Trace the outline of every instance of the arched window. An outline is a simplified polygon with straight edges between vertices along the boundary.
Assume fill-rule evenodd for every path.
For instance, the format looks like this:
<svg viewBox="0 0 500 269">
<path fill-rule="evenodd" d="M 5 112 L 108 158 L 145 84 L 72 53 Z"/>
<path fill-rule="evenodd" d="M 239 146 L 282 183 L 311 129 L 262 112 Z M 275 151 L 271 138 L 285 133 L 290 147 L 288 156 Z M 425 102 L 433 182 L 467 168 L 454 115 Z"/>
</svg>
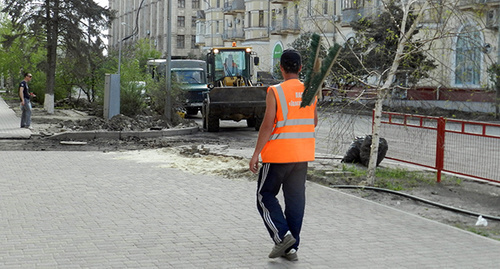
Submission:
<svg viewBox="0 0 500 269">
<path fill-rule="evenodd" d="M 463 27 L 458 36 L 456 44 L 455 69 L 455 84 L 465 86 L 477 86 L 480 84 L 481 68 L 481 37 L 479 32 L 476 27 L 470 25 Z"/>
</svg>

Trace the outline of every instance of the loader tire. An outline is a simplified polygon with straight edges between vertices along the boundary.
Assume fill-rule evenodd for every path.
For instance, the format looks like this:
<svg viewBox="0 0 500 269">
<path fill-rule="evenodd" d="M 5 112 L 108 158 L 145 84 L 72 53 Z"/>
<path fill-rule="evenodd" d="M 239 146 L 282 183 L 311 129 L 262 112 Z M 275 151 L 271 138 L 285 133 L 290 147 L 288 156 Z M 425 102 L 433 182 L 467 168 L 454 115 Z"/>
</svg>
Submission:
<svg viewBox="0 0 500 269">
<path fill-rule="evenodd" d="M 205 129 L 209 132 L 218 132 L 219 130 L 219 122 L 220 124 L 219 118 L 213 115 L 208 114 L 207 116 L 206 114 L 204 121 L 205 119 L 204 126 L 206 127 Z"/>
<path fill-rule="evenodd" d="M 245 121 L 247 121 L 247 126 L 252 128 L 256 126 L 256 120 L 253 116 L 252 118 L 249 118 Z"/>
<path fill-rule="evenodd" d="M 198 113 L 198 108 L 186 108 L 186 111 L 187 115 L 194 116 L 192 115 L 197 115 Z"/>
</svg>

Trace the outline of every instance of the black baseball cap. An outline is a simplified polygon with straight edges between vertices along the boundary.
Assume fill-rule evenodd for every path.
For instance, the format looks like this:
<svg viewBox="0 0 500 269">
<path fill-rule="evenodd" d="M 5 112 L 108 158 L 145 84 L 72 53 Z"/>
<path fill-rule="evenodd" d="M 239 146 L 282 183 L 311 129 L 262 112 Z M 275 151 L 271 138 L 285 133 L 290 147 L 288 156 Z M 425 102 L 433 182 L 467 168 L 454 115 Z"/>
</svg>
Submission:
<svg viewBox="0 0 500 269">
<path fill-rule="evenodd" d="M 300 53 L 296 50 L 292 49 L 285 49 L 282 54 L 280 59 L 282 67 L 283 66 L 287 66 L 293 68 L 298 68 L 302 65 L 301 61 L 301 57 Z"/>
</svg>

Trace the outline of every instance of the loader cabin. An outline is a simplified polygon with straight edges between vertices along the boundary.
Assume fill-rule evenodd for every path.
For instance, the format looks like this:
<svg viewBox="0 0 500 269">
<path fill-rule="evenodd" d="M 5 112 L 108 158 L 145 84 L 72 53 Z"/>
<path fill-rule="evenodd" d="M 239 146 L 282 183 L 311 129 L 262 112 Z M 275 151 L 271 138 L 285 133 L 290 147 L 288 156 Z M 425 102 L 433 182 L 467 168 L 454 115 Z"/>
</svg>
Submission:
<svg viewBox="0 0 500 269">
<path fill-rule="evenodd" d="M 207 55 L 207 60 L 208 82 L 216 87 L 235 86 L 252 86 L 253 65 L 258 65 L 259 59 L 258 57 L 251 57 L 254 53 L 251 47 L 236 47 L 236 43 L 233 43 L 233 47 L 224 47 L 212 48 Z"/>
</svg>

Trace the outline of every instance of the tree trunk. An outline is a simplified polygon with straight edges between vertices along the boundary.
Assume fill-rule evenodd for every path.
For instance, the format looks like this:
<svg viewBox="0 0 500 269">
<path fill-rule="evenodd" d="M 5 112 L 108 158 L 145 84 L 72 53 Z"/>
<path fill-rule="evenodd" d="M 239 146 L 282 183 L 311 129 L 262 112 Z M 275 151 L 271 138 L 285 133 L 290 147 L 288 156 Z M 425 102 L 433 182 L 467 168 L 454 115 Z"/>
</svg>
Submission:
<svg viewBox="0 0 500 269">
<path fill-rule="evenodd" d="M 375 174 L 378 155 L 379 139 L 379 130 L 381 126 L 382 109 L 383 103 L 387 96 L 392 84 L 404 53 L 404 47 L 407 45 L 408 39 L 412 35 L 415 30 L 417 25 L 422 17 L 423 12 L 428 6 L 427 0 L 422 7 L 417 17 L 407 32 L 405 32 L 410 6 L 416 1 L 409 1 L 405 6 L 403 3 L 403 11 L 404 13 L 402 22 L 400 28 L 400 36 L 394 60 L 383 85 L 378 92 L 375 108 L 374 123 L 372 131 L 372 140 L 369 163 L 368 167 L 367 184 L 373 186 L 375 182 Z"/>
<path fill-rule="evenodd" d="M 375 105 L 374 117 L 374 121 L 372 129 L 372 142 L 370 150 L 370 156 L 368 168 L 367 182 L 369 186 L 373 186 L 375 182 L 375 176 L 377 160 L 378 156 L 379 140 L 379 131 L 381 124 L 381 117 L 382 113 L 383 103 L 386 97 L 387 89 L 383 88 L 378 91 L 377 98 Z"/>
<path fill-rule="evenodd" d="M 495 115 L 496 119 L 500 119 L 500 82 L 500 77 L 497 72 L 496 77 L 496 88 L 495 105 Z M 497 65 L 500 64 L 500 61 L 498 61 Z M 498 69 L 499 68 L 495 69 L 498 70 Z"/>
<path fill-rule="evenodd" d="M 54 99 L 55 77 L 56 69 L 57 51 L 58 29 L 58 18 L 59 0 L 46 0 L 46 9 L 47 31 L 47 67 L 46 71 L 47 79 L 45 95 L 44 108 L 49 114 L 54 114 Z M 51 3 L 53 3 L 53 7 L 51 9 Z"/>
</svg>

